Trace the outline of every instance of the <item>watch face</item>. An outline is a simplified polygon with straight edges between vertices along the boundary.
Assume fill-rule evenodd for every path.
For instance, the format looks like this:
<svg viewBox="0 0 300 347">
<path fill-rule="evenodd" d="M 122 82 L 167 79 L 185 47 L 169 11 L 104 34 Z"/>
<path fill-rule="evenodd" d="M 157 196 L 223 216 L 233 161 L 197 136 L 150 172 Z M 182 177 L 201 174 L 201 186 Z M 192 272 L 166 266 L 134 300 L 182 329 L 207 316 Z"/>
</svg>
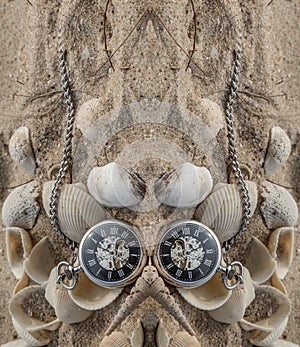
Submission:
<svg viewBox="0 0 300 347">
<path fill-rule="evenodd" d="M 106 221 L 98 224 L 91 228 L 84 236 L 80 244 L 79 251 L 79 257 L 80 265 L 87 276 L 96 284 L 107 287 L 119 286 L 127 282 L 140 270 L 140 266 L 143 257 L 143 253 L 140 241 L 138 237 L 131 227 L 125 223 L 117 221 Z"/>
<path fill-rule="evenodd" d="M 195 287 L 206 283 L 215 273 L 221 261 L 221 249 L 220 244 L 215 234 L 207 226 L 195 221 L 179 221 L 174 224 L 165 232 L 158 245 L 157 256 L 160 268 L 169 279 L 172 282 L 181 286 Z"/>
</svg>

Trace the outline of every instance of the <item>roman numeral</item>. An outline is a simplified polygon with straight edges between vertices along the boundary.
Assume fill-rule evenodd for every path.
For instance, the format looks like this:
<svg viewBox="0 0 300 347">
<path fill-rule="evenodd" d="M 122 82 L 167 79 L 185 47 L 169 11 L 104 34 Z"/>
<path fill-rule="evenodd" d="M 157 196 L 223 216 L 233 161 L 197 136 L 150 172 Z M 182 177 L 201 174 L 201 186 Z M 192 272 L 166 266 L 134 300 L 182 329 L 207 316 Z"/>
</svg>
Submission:
<svg viewBox="0 0 300 347">
<path fill-rule="evenodd" d="M 96 260 L 94 259 L 92 259 L 88 261 L 89 266 L 91 267 L 95 265 L 96 265 Z"/>
<path fill-rule="evenodd" d="M 112 272 L 110 271 L 108 271 L 107 276 L 109 280 L 112 278 Z"/>
<path fill-rule="evenodd" d="M 212 260 L 206 259 L 205 258 L 204 265 L 205 265 L 209 267 L 212 265 Z"/>
<path fill-rule="evenodd" d="M 180 238 L 179 237 L 179 235 L 177 231 L 173 231 L 175 232 L 172 232 L 172 235 L 174 239 Z"/>
<path fill-rule="evenodd" d="M 173 244 L 168 241 L 165 241 L 164 244 L 166 246 L 171 247 L 172 245 Z"/>
<path fill-rule="evenodd" d="M 206 254 L 213 254 L 214 253 L 214 249 L 207 249 L 206 252 Z"/>
<path fill-rule="evenodd" d="M 204 245 L 209 239 L 207 237 L 203 242 Z"/>
<path fill-rule="evenodd" d="M 191 281 L 192 278 L 192 274 L 193 275 L 192 271 L 188 271 L 188 277 Z"/>
<path fill-rule="evenodd" d="M 99 242 L 94 238 L 92 236 L 91 240 L 96 244 Z"/>
<path fill-rule="evenodd" d="M 166 267 L 168 270 L 172 268 L 173 266 L 174 268 L 174 264 L 173 263 L 169 263 Z"/>
<path fill-rule="evenodd" d="M 94 250 L 92 249 L 87 249 L 86 252 L 88 254 L 94 254 Z"/>
<path fill-rule="evenodd" d="M 204 274 L 200 267 L 198 269 L 202 276 L 204 276 Z"/>
<path fill-rule="evenodd" d="M 134 266 L 130 263 L 127 263 L 126 265 L 129 269 L 133 269 Z"/>
<path fill-rule="evenodd" d="M 175 276 L 180 277 L 181 277 L 182 273 L 182 270 L 178 269 L 176 272 Z"/>
<path fill-rule="evenodd" d="M 129 241 L 128 246 L 132 247 L 137 245 L 136 241 L 135 240 L 130 242 Z"/>
<path fill-rule="evenodd" d="M 125 231 L 123 231 L 121 235 L 122 240 L 123 239 L 126 239 L 129 234 L 129 232 Z"/>
<path fill-rule="evenodd" d="M 166 257 L 170 256 L 168 255 L 170 254 L 164 254 L 161 256 Z"/>
<path fill-rule="evenodd" d="M 194 237 L 197 237 L 195 238 L 199 237 L 200 231 L 201 230 L 196 230 L 194 233 Z"/>
<path fill-rule="evenodd" d="M 105 230 L 101 229 L 100 232 L 101 237 L 104 237 L 102 238 L 106 237 L 106 234 Z"/>
<path fill-rule="evenodd" d="M 100 267 L 96 274 L 96 276 L 98 276 L 102 269 L 101 267 Z"/>
<path fill-rule="evenodd" d="M 186 235 L 190 235 L 190 229 L 188 227 L 184 227 L 183 230 L 183 234 Z"/>
<path fill-rule="evenodd" d="M 118 270 L 118 274 L 121 278 L 122 277 L 125 275 L 123 269 L 119 269 L 121 270 Z"/>
<path fill-rule="evenodd" d="M 118 228 L 116 227 L 111 227 L 110 230 L 110 234 L 112 235 L 116 235 L 118 231 Z"/>
</svg>

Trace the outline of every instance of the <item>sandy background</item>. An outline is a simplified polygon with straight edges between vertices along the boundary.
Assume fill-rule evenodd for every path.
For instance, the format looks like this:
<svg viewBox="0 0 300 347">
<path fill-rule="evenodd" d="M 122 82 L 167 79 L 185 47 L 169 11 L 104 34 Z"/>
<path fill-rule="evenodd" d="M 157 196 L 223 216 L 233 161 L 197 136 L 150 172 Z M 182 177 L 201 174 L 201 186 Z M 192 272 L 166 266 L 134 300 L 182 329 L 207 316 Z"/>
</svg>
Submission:
<svg viewBox="0 0 300 347">
<path fill-rule="evenodd" d="M 9 138 L 20 125 L 27 125 L 31 130 L 33 147 L 38 166 L 36 178 L 41 184 L 48 179 L 48 170 L 58 162 L 62 152 L 65 112 L 61 97 L 57 53 L 57 30 L 60 23 L 64 29 L 68 63 L 75 90 L 76 108 L 89 99 L 99 96 L 98 114 L 108 115 L 118 111 L 122 115 L 136 115 L 136 105 L 142 105 L 145 100 L 163 103 L 170 112 L 169 124 L 176 126 L 175 130 L 161 124 L 154 128 L 135 124 L 126 128 L 126 118 L 112 130 L 100 124 L 100 129 L 107 140 L 102 147 L 83 147 L 86 142 L 77 128 L 75 137 L 73 181 L 84 181 L 86 177 L 84 158 L 88 151 L 90 158 L 89 165 L 103 165 L 112 160 L 125 161 L 148 182 L 174 166 L 178 157 L 173 153 L 174 158 L 167 160 L 163 153 L 169 149 L 160 147 L 160 156 L 147 160 L 141 155 L 130 164 L 127 144 L 145 138 L 152 140 L 163 138 L 183 149 L 183 157 L 198 165 L 207 164 L 216 182 L 226 180 L 225 167 L 226 146 L 224 127 L 217 137 L 218 154 L 223 158 L 214 168 L 209 149 L 201 147 L 201 142 L 193 141 L 187 131 L 180 128 L 182 117 L 177 109 L 193 115 L 197 115 L 200 97 L 207 97 L 223 107 L 226 83 L 230 75 L 238 23 L 242 26 L 244 34 L 244 52 L 239 99 L 236 110 L 237 137 L 240 161 L 252 168 L 256 182 L 262 179 L 262 166 L 268 141 L 269 129 L 278 124 L 286 130 L 292 140 L 292 153 L 283 170 L 271 177 L 272 181 L 286 186 L 298 201 L 300 194 L 299 176 L 300 127 L 299 120 L 300 70 L 299 58 L 300 0 L 194 1 L 196 18 L 194 22 L 191 1 L 112 1 L 107 12 L 106 34 L 108 49 L 113 52 L 123 41 L 122 46 L 112 59 L 114 69 L 109 66 L 104 48 L 103 18 L 106 1 L 78 1 L 0 0 L 1 31 L 0 104 L 0 201 L 4 200 L 11 188 L 30 180 L 15 166 L 8 153 Z M 230 326 L 215 322 L 204 312 L 197 312 L 174 293 L 195 328 L 202 346 L 249 346 L 246 335 L 237 324 Z M 85 322 L 70 326 L 64 325 L 56 332 L 51 346 L 97 346 L 110 319 L 116 312 L 126 293 L 113 306 L 95 313 Z M 292 312 L 283 338 L 300 343 L 300 237 L 296 231 L 294 263 L 284 282 L 292 302 Z M 5 232 L 0 233 L 0 283 L 6 283 L 0 287 L 0 344 L 16 338 L 7 307 L 9 298 L 16 282 L 8 267 L 5 254 Z M 154 224 L 161 223 L 174 216 L 173 212 L 150 205 L 143 211 L 110 211 L 114 216 L 134 223 L 146 231 Z M 42 212 L 31 234 L 35 242 L 50 234 L 58 261 L 67 256 L 64 244 L 53 235 L 46 214 Z M 153 337 L 158 317 L 166 314 L 156 306 L 154 315 L 149 309 L 156 305 L 150 300 L 143 308 L 135 313 L 131 319 L 140 317 L 146 327 L 147 346 L 155 346 L 150 342 Z M 265 241 L 268 233 L 257 211 L 248 232 Z M 196 33 L 194 58 L 187 70 L 188 59 L 183 50 L 189 53 L 193 48 Z M 194 122 L 209 124 L 214 120 L 195 117 Z M 124 41 L 141 16 L 144 16 L 130 37 Z M 233 254 L 243 257 L 242 251 L 235 249 Z M 253 310 L 265 309 L 257 305 Z"/>
</svg>

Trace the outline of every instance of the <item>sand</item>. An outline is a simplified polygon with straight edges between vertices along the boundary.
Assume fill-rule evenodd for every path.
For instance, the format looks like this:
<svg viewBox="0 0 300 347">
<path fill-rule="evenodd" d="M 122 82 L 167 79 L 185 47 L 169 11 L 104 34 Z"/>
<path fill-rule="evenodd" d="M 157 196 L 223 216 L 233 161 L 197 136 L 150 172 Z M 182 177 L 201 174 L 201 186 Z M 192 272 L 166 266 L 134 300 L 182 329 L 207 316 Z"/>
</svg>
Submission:
<svg viewBox="0 0 300 347">
<path fill-rule="evenodd" d="M 300 194 L 299 141 L 300 137 L 299 110 L 300 79 L 299 60 L 300 4 L 298 0 L 216 1 L 111 1 L 108 7 L 105 34 L 103 27 L 106 1 L 74 1 L 2 0 L 0 6 L 1 26 L 0 111 L 0 207 L 12 188 L 30 180 L 11 159 L 8 152 L 8 141 L 17 128 L 24 125 L 29 128 L 37 164 L 36 179 L 40 185 L 49 179 L 48 171 L 61 160 L 65 121 L 65 110 L 60 91 L 60 80 L 57 55 L 57 33 L 59 25 L 63 26 L 66 56 L 72 81 L 76 111 L 76 122 L 72 178 L 74 182 L 85 182 L 90 168 L 115 160 L 136 172 L 151 186 L 156 178 L 186 160 L 209 168 L 215 183 L 226 181 L 226 138 L 224 120 L 201 113 L 201 98 L 207 98 L 224 108 L 227 84 L 230 74 L 238 24 L 243 27 L 244 49 L 240 81 L 240 91 L 235 114 L 239 160 L 253 171 L 253 180 L 259 183 L 263 178 L 263 164 L 271 127 L 277 125 L 285 129 L 292 142 L 291 156 L 282 169 L 270 177 L 271 181 L 286 187 L 298 202 Z M 72 325 L 63 324 L 54 334 L 50 346 L 97 346 L 111 320 L 128 293 L 129 288 L 112 306 L 92 314 L 85 322 Z M 251 346 L 247 341 L 248 336 L 237 324 L 229 325 L 216 322 L 205 313 L 192 308 L 170 287 L 185 314 L 195 329 L 202 346 Z M 152 190 L 147 190 L 147 202 L 138 209 L 108 209 L 112 216 L 126 220 L 141 228 L 149 245 L 154 245 L 153 235 L 170 220 L 192 215 L 192 209 L 179 210 L 156 205 Z M 6 257 L 5 233 L 1 232 L 0 240 L 0 344 L 17 338 L 8 310 L 8 302 L 16 282 L 9 269 Z M 292 311 L 283 338 L 295 342 L 300 342 L 300 261 L 300 236 L 295 232 L 295 252 L 292 267 L 284 280 L 292 305 Z M 146 346 L 152 346 L 159 317 L 163 318 L 171 332 L 179 327 L 153 300 L 148 300 L 141 308 L 133 313 L 122 328 L 130 330 L 137 318 L 141 320 L 145 328 Z M 69 253 L 63 242 L 53 235 L 46 213 L 42 211 L 35 226 L 30 232 L 34 243 L 49 234 L 57 260 L 65 260 Z M 245 246 L 251 234 L 266 242 L 269 233 L 257 208 L 251 222 L 251 226 L 240 247 L 233 248 L 232 257 L 246 259 Z M 78 116 L 78 111 L 82 103 L 99 96 L 96 115 L 99 119 L 95 133 L 82 134 L 86 129 Z M 205 126 L 210 126 L 218 135 L 212 133 L 213 145 L 208 146 L 203 138 Z M 260 313 L 255 312 L 257 306 L 253 303 L 248 314 L 254 317 L 270 312 L 266 306 Z M 119 48 L 109 64 L 105 50 L 105 35 L 109 54 Z M 37 298 L 36 307 L 46 304 Z M 192 62 L 187 57 L 194 49 Z M 150 118 L 155 124 L 142 123 Z"/>
</svg>

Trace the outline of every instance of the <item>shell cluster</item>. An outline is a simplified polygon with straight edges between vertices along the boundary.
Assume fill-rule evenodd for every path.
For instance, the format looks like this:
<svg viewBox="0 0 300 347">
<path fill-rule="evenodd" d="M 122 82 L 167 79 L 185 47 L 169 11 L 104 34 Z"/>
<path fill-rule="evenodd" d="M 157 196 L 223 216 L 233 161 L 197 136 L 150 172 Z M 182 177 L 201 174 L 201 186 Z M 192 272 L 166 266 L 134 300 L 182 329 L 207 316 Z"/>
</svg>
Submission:
<svg viewBox="0 0 300 347">
<path fill-rule="evenodd" d="M 251 201 L 251 215 L 255 211 L 260 200 L 259 209 L 270 234 L 266 245 L 253 236 L 247 246 L 244 273 L 244 283 L 233 291 L 226 291 L 218 271 L 208 283 L 196 288 L 178 288 L 179 295 L 189 304 L 199 310 L 205 310 L 212 319 L 226 324 L 239 323 L 243 330 L 249 331 L 249 341 L 258 346 L 293 346 L 279 339 L 286 326 L 291 310 L 291 304 L 283 281 L 292 263 L 295 227 L 298 217 L 297 205 L 291 194 L 281 186 L 265 181 L 258 186 L 252 181 L 246 181 Z M 52 243 L 46 236 L 34 245 L 30 233 L 37 220 L 40 209 L 38 198 L 41 194 L 44 208 L 49 215 L 49 199 L 55 181 L 45 182 L 41 190 L 38 182 L 32 181 L 13 190 L 4 201 L 2 212 L 3 222 L 6 228 L 6 243 L 8 263 L 17 281 L 9 306 L 12 322 L 21 339 L 5 345 L 32 346 L 43 346 L 50 342 L 54 332 L 62 323 L 71 324 L 81 322 L 88 318 L 93 311 L 102 309 L 113 303 L 122 294 L 122 288 L 107 289 L 96 285 L 88 279 L 84 273 L 80 273 L 77 286 L 73 291 L 67 291 L 55 282 L 57 269 L 54 262 Z M 229 239 L 239 231 L 243 216 L 243 209 L 238 184 L 217 183 L 214 187 L 211 175 L 208 169 L 185 162 L 156 180 L 153 191 L 160 204 L 179 208 L 184 207 L 195 208 L 194 219 L 202 222 L 213 230 L 221 243 Z M 89 228 L 108 217 L 105 207 L 130 207 L 138 204 L 145 198 L 146 186 L 142 178 L 117 163 L 113 162 L 101 167 L 95 167 L 90 171 L 86 187 L 83 183 L 63 184 L 58 204 L 58 220 L 63 233 L 78 243 Z M 160 319 L 156 333 L 156 343 L 158 347 L 197 347 L 202 346 L 193 328 L 154 265 L 149 261 L 121 305 L 117 314 L 106 330 L 105 336 L 98 346 L 127 347 L 142 347 L 146 338 L 142 322 L 138 319 L 136 325 L 128 332 L 122 323 L 145 302 L 150 299 L 160 305 L 174 321 L 175 330 L 171 331 Z M 267 177 L 286 164 L 290 151 L 290 142 L 283 129 L 276 127 L 272 129 L 264 167 Z M 22 126 L 13 136 L 10 142 L 10 152 L 13 159 L 28 174 L 33 175 L 36 167 L 28 129 Z M 31 316 L 26 310 L 26 303 L 38 294 L 42 296 L 53 313 L 50 321 Z M 276 308 L 265 318 L 249 317 L 249 310 L 259 297 L 268 297 Z"/>
</svg>

